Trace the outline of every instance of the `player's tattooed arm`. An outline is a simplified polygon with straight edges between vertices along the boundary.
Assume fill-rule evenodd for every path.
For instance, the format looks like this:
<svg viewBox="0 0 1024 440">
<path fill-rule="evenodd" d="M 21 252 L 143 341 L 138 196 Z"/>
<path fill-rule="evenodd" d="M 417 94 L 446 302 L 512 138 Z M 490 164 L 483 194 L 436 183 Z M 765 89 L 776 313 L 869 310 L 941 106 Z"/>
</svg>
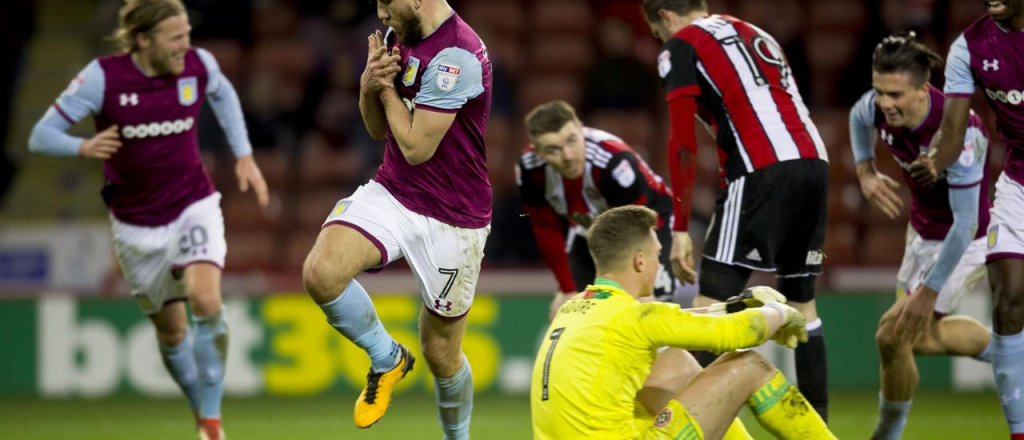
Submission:
<svg viewBox="0 0 1024 440">
<path fill-rule="evenodd" d="M 400 69 L 398 50 L 389 53 L 380 31 L 368 36 L 368 51 L 366 67 L 360 79 L 360 91 L 359 108 L 365 125 L 370 136 L 376 140 L 381 140 L 385 137 L 387 124 L 386 117 L 380 97 L 381 90 L 394 87 L 394 79 Z"/>
</svg>

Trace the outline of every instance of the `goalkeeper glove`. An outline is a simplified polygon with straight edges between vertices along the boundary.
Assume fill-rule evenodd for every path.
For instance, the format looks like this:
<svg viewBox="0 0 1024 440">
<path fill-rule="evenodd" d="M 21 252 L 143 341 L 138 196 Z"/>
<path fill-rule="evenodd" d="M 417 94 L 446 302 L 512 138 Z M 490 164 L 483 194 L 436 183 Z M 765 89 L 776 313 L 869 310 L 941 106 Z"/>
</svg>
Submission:
<svg viewBox="0 0 1024 440">
<path fill-rule="evenodd" d="M 756 286 L 745 290 L 740 294 L 729 298 L 723 303 L 715 303 L 709 306 L 708 313 L 712 315 L 717 315 L 729 313 L 735 313 L 750 308 L 755 308 L 774 303 L 786 303 L 786 299 L 781 293 L 770 287 L 764 286 Z"/>
<path fill-rule="evenodd" d="M 783 323 L 771 338 L 777 343 L 792 348 L 796 348 L 799 343 L 808 341 L 808 335 L 806 327 L 805 318 L 799 311 L 792 307 L 781 303 L 770 303 L 763 306 L 766 308 L 772 308 L 777 310 L 783 314 L 784 319 Z"/>
</svg>

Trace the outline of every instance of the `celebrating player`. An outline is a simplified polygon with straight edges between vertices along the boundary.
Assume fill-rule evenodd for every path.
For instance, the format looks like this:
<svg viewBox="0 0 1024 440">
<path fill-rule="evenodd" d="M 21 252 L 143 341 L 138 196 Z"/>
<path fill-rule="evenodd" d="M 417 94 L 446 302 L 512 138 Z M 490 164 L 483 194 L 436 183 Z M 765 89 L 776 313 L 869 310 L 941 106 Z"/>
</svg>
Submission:
<svg viewBox="0 0 1024 440">
<path fill-rule="evenodd" d="M 662 378 L 651 376 L 653 363 L 665 367 L 664 357 L 676 355 L 674 348 L 658 352 L 660 347 L 709 350 L 717 353 L 759 345 L 771 338 L 792 347 L 807 338 L 803 316 L 796 310 L 777 301 L 718 317 L 681 310 L 678 305 L 660 302 L 640 303 L 637 298 L 652 295 L 661 247 L 656 234 L 658 214 L 643 206 L 630 205 L 611 209 L 597 217 L 589 232 L 589 246 L 598 272 L 596 281 L 564 304 L 559 310 L 543 340 L 532 372 L 531 405 L 535 439 L 593 438 L 598 439 L 720 439 L 726 434 L 744 403 L 750 407 L 758 422 L 780 439 L 834 439 L 824 423 L 799 392 L 766 359 L 751 351 L 726 353 L 689 382 L 672 389 Z M 671 373 L 660 367 L 654 374 Z"/>
<path fill-rule="evenodd" d="M 125 53 L 95 59 L 87 65 L 36 125 L 29 140 L 32 152 L 104 160 L 105 185 L 101 193 L 110 210 L 116 256 L 136 298 L 156 327 L 160 353 L 169 372 L 187 396 L 199 423 L 199 439 L 223 439 L 220 412 L 228 336 L 221 296 L 220 281 L 226 250 L 220 199 L 199 157 L 196 120 L 207 97 L 237 158 L 236 172 L 242 192 L 252 187 L 262 207 L 268 204 L 267 186 L 251 154 L 238 96 L 209 51 L 190 47 L 190 24 L 180 0 L 128 0 L 119 11 L 120 26 L 115 36 Z M 94 115 L 98 133 L 88 140 L 67 135 L 64 131 L 89 115 Z M 184 299 L 189 300 L 196 334 L 190 334 Z"/>
<path fill-rule="evenodd" d="M 668 250 L 671 243 L 671 194 L 666 185 L 632 149 L 616 136 L 600 130 L 583 126 L 572 107 L 564 101 L 553 101 L 538 106 L 527 115 L 526 124 L 532 143 L 525 148 L 516 167 L 516 180 L 543 259 L 555 275 L 559 286 L 550 308 L 551 318 L 563 302 L 594 279 L 595 269 L 587 247 L 586 230 L 597 215 L 612 207 L 634 204 L 647 206 L 659 213 L 658 237 L 665 246 L 655 285 L 655 298 L 670 300 L 676 283 L 668 269 Z M 567 240 L 559 217 L 568 219 L 570 224 Z"/>
<path fill-rule="evenodd" d="M 676 277 L 687 283 L 697 279 L 693 268 L 692 241 L 687 231 L 696 167 L 695 115 L 701 119 L 717 139 L 724 188 L 717 204 L 705 245 L 695 306 L 701 306 L 733 296 L 744 288 L 753 270 L 775 272 L 779 290 L 806 316 L 810 340 L 796 349 L 796 369 L 800 388 L 823 418 L 827 419 L 827 370 L 824 337 L 815 306 L 814 289 L 823 258 L 822 249 L 825 230 L 828 169 L 826 150 L 802 100 L 784 55 L 774 38 L 754 26 L 730 16 L 708 15 L 706 0 L 644 0 L 646 17 L 654 35 L 665 42 L 657 64 L 666 90 L 670 120 L 669 166 L 675 203 L 671 265 Z"/>
<path fill-rule="evenodd" d="M 491 100 L 491 69 L 484 43 L 444 0 L 378 0 L 378 16 L 389 29 L 384 37 L 378 32 L 368 37 L 368 61 L 361 80 L 360 111 L 369 134 L 378 140 L 387 138 L 385 156 L 375 178 L 341 201 L 331 211 L 303 268 L 305 288 L 324 312 L 330 325 L 369 354 L 372 363 L 366 385 L 354 408 L 355 425 L 366 429 L 385 415 L 395 385 L 412 368 L 414 360 L 409 349 L 397 343 L 382 326 L 368 294 L 354 278 L 363 270 L 379 270 L 389 263 L 406 257 L 418 282 L 424 305 L 419 316 L 422 352 L 434 377 L 442 428 L 446 439 L 468 439 L 473 397 L 472 371 L 460 348 L 466 320 L 473 298 L 491 215 L 491 190 L 485 166 L 484 132 Z"/>
<path fill-rule="evenodd" d="M 939 126 L 945 96 L 929 83 L 930 69 L 941 64 L 941 57 L 916 40 L 912 34 L 889 36 L 876 47 L 873 60 L 873 90 L 866 92 L 850 113 L 851 142 L 863 195 L 877 208 L 891 218 L 896 218 L 903 203 L 893 190 L 899 187 L 898 183 L 875 168 L 874 131 L 904 169 L 903 176 L 912 193 L 911 215 L 904 258 L 898 276 L 897 301 L 882 318 L 876 335 L 881 361 L 880 419 L 873 435 L 873 440 L 898 440 L 901 436 L 919 378 L 913 355 L 957 355 L 989 360 L 989 330 L 968 316 L 947 316 L 958 304 L 963 295 L 984 279 L 985 232 L 989 219 L 988 183 L 987 162 L 988 141 L 981 118 L 971 113 L 960 160 L 947 168 L 945 179 L 930 187 L 918 184 L 910 178 L 909 165 L 921 152 L 921 146 L 929 143 Z"/>
<path fill-rule="evenodd" d="M 977 88 L 982 88 L 989 104 L 996 116 L 998 132 L 1009 150 L 1005 167 L 996 185 L 996 195 L 988 230 L 987 271 L 994 299 L 993 310 L 992 362 L 1005 416 L 1013 439 L 1024 439 L 1024 405 L 1019 386 L 1024 377 L 1024 252 L 1024 225 L 1021 220 L 1024 203 L 1024 82 L 1024 0 L 985 0 L 988 14 L 967 28 L 953 43 L 947 58 L 945 92 L 947 97 L 938 134 L 933 138 L 931 151 L 917 159 L 912 166 L 912 177 L 922 184 L 933 185 L 964 153 L 965 146 L 960 143 L 970 126 L 970 99 Z"/>
</svg>

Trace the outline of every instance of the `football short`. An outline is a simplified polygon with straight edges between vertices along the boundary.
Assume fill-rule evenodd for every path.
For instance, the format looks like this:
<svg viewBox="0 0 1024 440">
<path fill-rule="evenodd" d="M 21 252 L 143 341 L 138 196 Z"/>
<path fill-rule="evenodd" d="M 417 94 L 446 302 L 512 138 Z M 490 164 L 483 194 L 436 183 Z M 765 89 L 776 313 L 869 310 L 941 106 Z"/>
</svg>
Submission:
<svg viewBox="0 0 1024 440">
<path fill-rule="evenodd" d="M 990 211 L 991 218 L 987 236 L 987 262 L 1009 258 L 1024 259 L 1024 186 L 1010 178 L 1003 172 L 996 183 L 996 193 L 993 205 Z"/>
<path fill-rule="evenodd" d="M 166 303 L 187 298 L 180 272 L 187 266 L 198 263 L 207 263 L 223 268 L 226 251 L 224 220 L 220 206 L 221 194 L 216 192 L 191 204 L 173 221 L 167 225 L 152 227 L 134 225 L 122 222 L 111 216 L 115 252 L 124 276 L 131 287 L 132 293 L 145 313 L 150 315 L 158 313 Z"/>
<path fill-rule="evenodd" d="M 638 414 L 634 423 L 641 435 L 639 439 L 646 440 L 702 440 L 704 436 L 701 428 L 679 401 L 672 399 L 658 415 L 652 417 L 648 414 Z"/>
<path fill-rule="evenodd" d="M 940 315 L 947 315 L 956 310 L 963 296 L 972 290 L 980 282 L 987 288 L 987 271 L 985 265 L 986 241 L 983 237 L 972 241 L 957 264 L 939 293 L 935 306 L 935 312 Z M 939 240 L 925 240 L 912 227 L 908 226 L 904 256 L 897 276 L 897 293 L 901 296 L 911 293 L 921 285 L 937 261 L 943 242 Z"/>
<path fill-rule="evenodd" d="M 586 286 L 595 283 L 596 269 L 586 239 L 579 231 L 582 227 L 570 228 L 566 246 L 571 273 L 577 290 L 583 290 Z M 659 258 L 659 267 L 655 280 L 653 296 L 660 301 L 671 301 L 676 290 L 680 284 L 671 272 L 670 258 L 672 242 L 672 234 L 670 222 L 666 222 L 656 232 L 662 248 Z"/>
<path fill-rule="evenodd" d="M 411 268 L 428 312 L 446 319 L 459 319 L 467 313 L 472 304 L 480 270 L 484 247 L 490 228 L 469 229 L 453 226 L 409 210 L 394 198 L 385 187 L 372 180 L 358 188 L 352 196 L 338 201 L 323 225 L 343 225 L 358 231 L 377 247 L 382 257 L 382 265 L 369 271 L 379 271 L 389 263 L 405 258 Z"/>
<path fill-rule="evenodd" d="M 743 267 L 754 270 L 776 272 L 779 277 L 802 277 L 820 275 L 823 256 L 822 252 L 827 218 L 828 162 L 816 160 L 794 160 L 776 163 L 730 182 L 719 198 L 706 238 L 703 257 L 723 264 Z"/>
</svg>

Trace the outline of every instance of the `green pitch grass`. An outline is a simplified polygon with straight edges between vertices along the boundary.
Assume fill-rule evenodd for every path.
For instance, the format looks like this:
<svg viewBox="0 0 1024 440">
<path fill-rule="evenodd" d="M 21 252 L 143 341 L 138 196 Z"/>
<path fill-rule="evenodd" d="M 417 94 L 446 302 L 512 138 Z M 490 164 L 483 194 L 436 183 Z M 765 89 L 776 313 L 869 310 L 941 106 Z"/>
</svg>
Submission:
<svg viewBox="0 0 1024 440">
<path fill-rule="evenodd" d="M 239 440 L 398 439 L 442 439 L 432 397 L 427 395 L 403 395 L 398 397 L 387 416 L 377 425 L 365 431 L 356 430 L 351 422 L 352 396 L 336 396 L 301 399 L 267 398 L 229 399 L 224 403 L 226 429 L 229 439 Z M 182 400 L 151 400 L 138 397 L 125 397 L 94 401 L 60 401 L 5 397 L 0 400 L 0 439 L 37 440 L 150 440 L 195 439 L 191 416 Z M 917 396 L 904 439 L 1005 439 L 1009 436 L 995 394 L 924 391 Z M 479 396 L 476 402 L 471 433 L 475 439 L 531 439 L 529 404 L 527 397 Z M 876 391 L 866 390 L 862 392 L 832 392 L 832 428 L 840 439 L 867 439 L 875 423 Z M 771 439 L 748 414 L 742 417 L 756 439 Z"/>
</svg>

